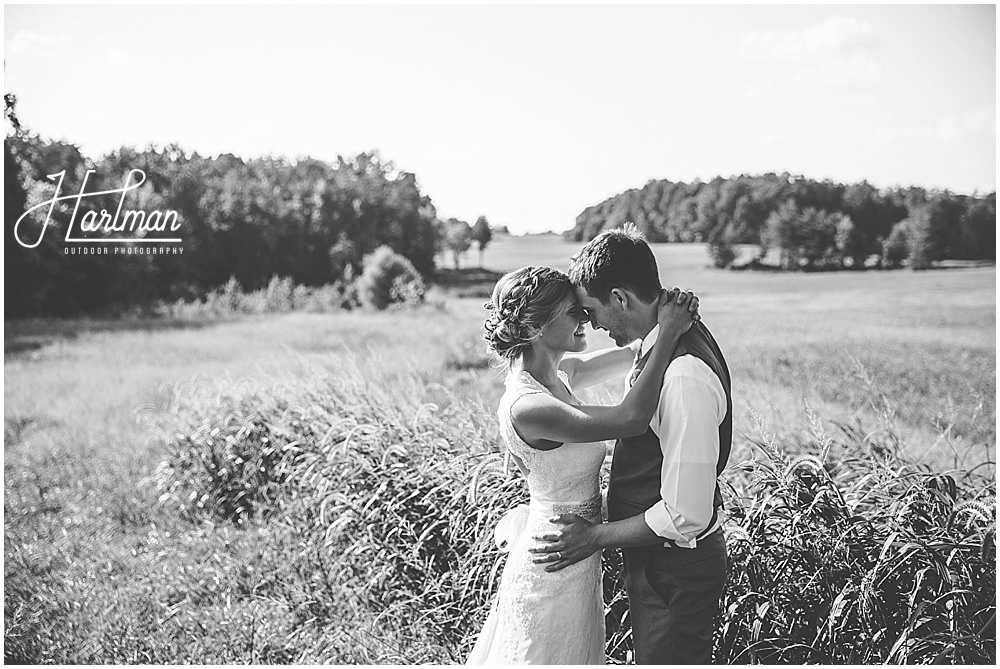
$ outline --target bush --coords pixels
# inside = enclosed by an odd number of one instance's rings
[[[231,276],[225,285],[219,290],[215,290],[210,292],[206,299],[206,303],[211,306],[222,311],[233,313],[237,313],[241,311],[243,307],[243,297],[244,293],[241,285],[235,276]]]
[[[231,386],[225,383],[211,390],[211,399],[206,403],[206,388],[196,380],[175,384],[169,411],[169,428],[165,429],[154,423],[149,426],[157,432],[166,446],[168,457],[157,469],[154,476],[160,495],[160,502],[174,506],[186,517],[238,522],[275,509],[279,498],[283,493],[288,467],[296,452],[282,427],[276,428],[273,418],[285,414],[288,404],[273,393],[264,392],[250,380]],[[302,426],[292,425],[301,434]]]
[[[280,277],[273,275],[264,291],[264,310],[268,313],[276,313],[289,311],[293,310],[295,305],[293,298],[295,287],[293,280],[289,277]]]
[[[357,290],[360,303],[365,306],[382,310],[393,304],[412,305],[423,301],[425,290],[423,279],[408,259],[396,253],[387,246],[382,246],[366,256],[363,261],[364,269],[357,282]]]

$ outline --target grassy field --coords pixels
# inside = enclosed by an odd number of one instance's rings
[[[503,378],[489,367],[480,338],[483,298],[458,299],[436,291],[424,307],[406,312],[262,315],[203,323],[148,321],[5,322],[4,471],[5,509],[5,655],[8,660],[67,663],[300,662],[380,663],[461,661],[468,636],[450,642],[392,629],[378,615],[389,604],[365,600],[356,580],[332,584],[317,579],[344,566],[329,555],[332,538],[314,545],[293,515],[257,516],[239,525],[190,511],[190,501],[173,504],[164,494],[159,466],[187,442],[149,430],[149,423],[196,415],[207,435],[239,433],[222,409],[235,396],[234,417],[256,403],[273,408],[268,429],[275,440],[279,423],[322,442],[335,428],[344,430],[346,445],[364,443],[367,428],[381,425],[409,448],[493,451],[498,447],[493,415]],[[991,267],[915,272],[752,274],[711,270],[702,246],[657,245],[663,283],[693,289],[701,299],[703,317],[726,353],[734,377],[735,461],[759,457],[758,441],[772,439],[794,453],[811,451],[819,430],[840,435],[839,422],[876,441],[893,434],[901,439],[899,457],[961,480],[969,470],[993,480],[996,442],[996,271]],[[565,267],[578,246],[555,237],[503,238],[486,250],[485,266],[501,271],[532,263]],[[310,484],[292,476],[300,504],[310,498]],[[358,475],[393,465],[379,454]],[[467,485],[465,470],[447,470],[454,487]],[[591,396],[608,399],[620,391],[611,383]],[[342,407],[318,417],[311,412],[327,403]],[[606,337],[591,335],[591,346],[610,346]],[[317,510],[293,507],[304,518]],[[478,622],[466,621],[467,633],[475,633]]]
[[[884,395],[894,411],[897,425],[913,444],[915,459],[927,458],[941,468],[971,466],[984,458],[983,444],[995,444],[996,274],[994,266],[931,271],[853,272],[795,274],[718,271],[710,267],[707,251],[699,245],[654,245],[663,284],[694,290],[700,297],[704,318],[723,348],[733,372],[737,425],[750,429],[746,408],[752,407],[776,433],[793,433],[804,426],[803,399],[826,419],[848,421],[858,418],[875,428],[870,400]],[[531,263],[564,268],[582,244],[565,242],[554,236],[502,238],[486,251],[484,264],[501,272]],[[592,338],[592,347],[611,346],[610,340]]]

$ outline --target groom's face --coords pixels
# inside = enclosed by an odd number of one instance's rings
[[[631,336],[626,315],[617,301],[612,298],[606,303],[591,295],[581,287],[577,286],[576,291],[581,307],[585,309],[593,329],[605,329],[618,346],[626,346],[636,338]]]

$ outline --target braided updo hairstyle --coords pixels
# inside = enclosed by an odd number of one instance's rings
[[[513,362],[520,358],[540,334],[542,328],[554,319],[557,309],[567,296],[574,294],[574,288],[567,274],[553,268],[528,266],[506,274],[495,284],[491,301],[484,306],[490,313],[484,324],[482,336],[491,350],[503,359]]]

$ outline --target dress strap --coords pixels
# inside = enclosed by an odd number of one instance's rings
[[[530,473],[534,467],[535,451],[519,437],[513,425],[511,410],[513,403],[525,395],[548,392],[545,388],[531,377],[527,372],[520,371],[510,373],[505,381],[506,389],[497,410],[500,429],[507,452],[515,457],[523,474]]]

